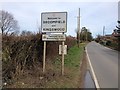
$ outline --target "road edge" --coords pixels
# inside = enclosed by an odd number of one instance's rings
[[[94,82],[97,89],[100,89],[100,87],[96,76],[93,68],[91,62],[87,51],[87,47],[85,47],[85,51],[87,56],[87,59],[91,70]]]

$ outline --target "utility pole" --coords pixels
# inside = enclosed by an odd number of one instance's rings
[[[87,43],[88,34],[87,36],[88,32],[86,28],[86,41]]]
[[[79,7],[78,19],[77,17],[78,21],[77,23],[78,25],[77,27],[78,31],[78,46],[79,48],[80,40],[80,9]]]
[[[105,26],[103,26],[103,39],[104,41],[105,31]]]
[[[103,26],[103,37],[104,45],[106,45],[105,38],[105,26]]]
[[[103,38],[105,34],[105,26],[103,26]]]

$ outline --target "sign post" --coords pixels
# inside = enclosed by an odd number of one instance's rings
[[[45,64],[46,52],[46,41],[44,41],[44,45],[43,54],[43,73],[45,73]]]
[[[64,40],[62,43],[62,75],[64,75]]]
[[[62,57],[62,66],[61,64],[62,68],[62,75],[64,75],[64,42],[66,39],[66,37],[64,33],[67,31],[67,26],[66,28],[67,24],[67,12],[44,12],[46,13],[42,13],[41,16],[41,25],[42,33],[46,33],[48,34],[43,34],[42,36],[42,40],[44,41],[43,56],[43,74],[45,71],[45,66],[46,52],[46,41],[62,41],[62,51],[61,49],[62,53],[61,51]],[[63,33],[61,34],[49,34],[51,33]]]

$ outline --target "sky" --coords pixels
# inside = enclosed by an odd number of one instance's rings
[[[118,18],[118,3],[117,1],[113,2],[111,0],[109,1],[107,0],[106,2],[104,1],[106,0],[97,2],[93,1],[88,1],[90,2],[84,1],[85,2],[76,0],[74,2],[62,0],[60,1],[56,0],[51,0],[51,2],[47,1],[49,0],[43,1],[44,0],[40,1],[42,2],[34,0],[27,2],[27,1],[25,2],[21,0],[21,2],[18,2],[14,0],[11,1],[7,0],[2,1],[4,2],[0,2],[0,9],[7,11],[12,14],[13,14],[15,18],[18,22],[21,31],[24,30],[26,30],[34,32],[38,32],[38,28],[37,30],[38,25],[41,25],[41,13],[44,12],[64,12],[64,11],[68,13],[67,22],[67,31],[66,33],[67,35],[76,36],[76,34],[75,29],[77,28],[77,24],[78,10],[80,7],[80,28],[85,27],[91,31],[94,38],[95,37],[99,34],[102,35],[103,30],[103,26],[105,26],[105,34],[111,34],[115,28],[117,24]]]

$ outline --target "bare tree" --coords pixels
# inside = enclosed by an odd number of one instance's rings
[[[7,12],[7,11],[0,10],[0,27],[3,35],[13,34],[14,33],[18,33],[19,29],[18,23],[17,20],[15,20],[13,15],[12,14]]]

